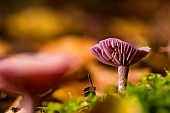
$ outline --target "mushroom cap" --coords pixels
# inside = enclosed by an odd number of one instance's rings
[[[18,94],[19,93],[38,94],[43,93],[51,88],[52,88],[60,81],[61,81],[65,74],[74,67],[74,57],[72,57],[68,55],[60,54],[36,54],[32,55],[28,54],[19,54],[21,55],[14,56],[0,60],[0,89],[7,91],[9,93],[14,93]]]
[[[143,58],[149,53],[150,49],[150,48],[146,46],[147,47],[134,48],[133,46],[126,42],[120,40],[120,39],[113,38],[109,38],[101,41],[97,44],[90,48],[91,53],[93,54],[95,58],[99,60],[101,62],[105,64],[107,64],[113,66],[118,66],[122,65],[125,66],[129,66],[137,62]]]

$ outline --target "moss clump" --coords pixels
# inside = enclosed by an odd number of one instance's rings
[[[79,99],[75,101],[72,96],[65,104],[50,102],[46,103],[47,106],[46,111],[48,113],[53,113],[57,111],[57,112],[62,113],[94,113],[97,111],[98,113],[102,113],[102,111],[104,111],[108,113],[117,112],[117,113],[121,112],[128,113],[136,113],[134,112],[143,113],[169,113],[170,109],[170,72],[166,70],[165,70],[167,74],[165,78],[163,76],[159,74],[155,74],[151,73],[146,76],[144,76],[139,84],[129,84],[127,88],[125,93],[119,93],[115,87],[113,86],[105,90],[105,93],[103,97],[101,97],[94,95],[90,94],[89,96],[82,98]],[[83,110],[86,109],[88,110]]]

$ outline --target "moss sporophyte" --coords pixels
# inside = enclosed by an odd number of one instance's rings
[[[124,41],[119,40],[121,39],[111,38],[110,38],[103,40],[99,41],[99,43],[90,48],[91,53],[93,54],[96,59],[97,59],[101,62],[105,64],[113,66],[117,66],[118,68],[118,91],[123,93],[127,85],[128,74],[129,70],[129,66],[136,63],[143,58],[149,53],[150,49],[150,48],[146,46],[147,47],[143,47],[137,48],[133,47],[132,45]]]
[[[88,76],[91,86],[87,87],[83,90],[83,95],[86,97],[90,95],[91,94],[95,96],[96,94],[95,89],[96,91],[96,87],[94,87],[90,76],[88,73]]]

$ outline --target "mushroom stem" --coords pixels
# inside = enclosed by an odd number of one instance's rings
[[[118,92],[119,92],[123,93],[127,85],[127,81],[129,69],[129,66],[125,66],[121,65],[122,66],[118,66]]]
[[[21,108],[23,108],[25,112],[23,113],[34,113],[35,108],[36,104],[36,100],[35,96],[26,94],[24,96],[23,94],[23,99],[21,103]]]

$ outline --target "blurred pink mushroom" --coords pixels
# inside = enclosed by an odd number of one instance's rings
[[[118,91],[120,92],[124,92],[125,88],[127,85],[127,81],[129,69],[129,66],[137,62],[143,58],[149,53],[150,49],[149,47],[142,47],[137,49],[133,47],[133,46],[128,43],[115,38],[109,38],[101,41],[97,44],[90,48],[90,50],[96,59],[97,59],[101,62],[105,64],[107,64],[113,66],[118,66]]]
[[[36,55],[20,54],[22,55],[18,55],[4,59],[0,61],[0,89],[5,91],[9,93],[10,94],[15,94],[22,95],[23,97],[23,102],[21,103],[21,107],[25,109],[26,112],[31,113],[32,113],[35,107],[36,107],[36,103],[38,100],[38,95],[47,91],[51,88],[55,87],[55,85],[63,79],[66,73],[74,67],[74,57],[68,56],[70,55],[58,54],[34,54]]]

